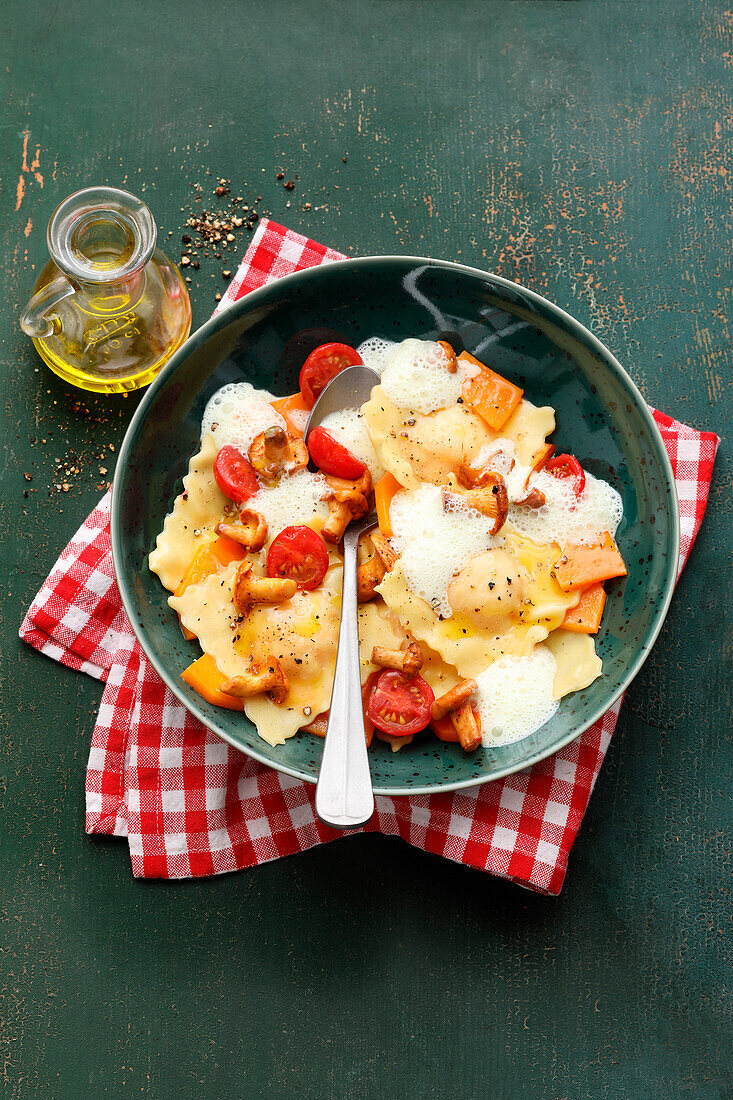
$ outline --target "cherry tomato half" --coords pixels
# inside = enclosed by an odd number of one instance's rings
[[[377,670],[369,675],[366,681],[362,686],[362,704],[364,716],[364,721],[367,747],[370,746],[373,738],[374,730],[374,725],[368,714],[368,705],[372,695],[376,689],[377,683],[381,674],[381,670]]]
[[[255,470],[252,466],[235,447],[228,445],[221,448],[217,455],[214,465],[214,475],[217,483],[222,492],[230,499],[237,503],[243,503],[258,492],[259,484]]]
[[[305,403],[311,408],[320,394],[329,382],[346,367],[362,364],[362,359],[353,347],[340,343],[327,343],[316,348],[306,359],[299,376],[299,386]]]
[[[339,442],[325,429],[321,427],[316,427],[309,433],[307,446],[310,456],[313,461],[324,473],[347,479],[359,479],[366,470],[366,465],[352,454],[346,447]]]
[[[374,690],[369,699],[367,710],[368,716],[377,728],[388,734],[398,737],[406,737],[423,729],[429,723],[434,694],[428,683],[418,675],[406,676],[401,672],[389,670],[381,674]]]
[[[568,454],[560,454],[549,459],[544,466],[547,472],[558,478],[574,478],[574,483],[572,487],[575,497],[579,500],[585,489],[586,480],[584,471],[575,457]]]
[[[294,579],[301,589],[310,590],[315,589],[322,581],[329,566],[329,556],[326,544],[322,537],[310,527],[299,525],[286,527],[273,541],[268,551],[267,560],[267,570],[270,577],[280,577]]]

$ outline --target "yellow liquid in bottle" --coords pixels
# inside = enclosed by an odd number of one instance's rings
[[[93,256],[94,267],[101,272],[109,270],[110,285],[85,286],[56,305],[53,334],[32,340],[40,355],[55,374],[78,387],[92,391],[113,393],[133,390],[149,384],[172,355],[188,337],[191,325],[191,307],[186,287],[178,268],[157,248],[143,269],[122,285],[114,283],[114,272],[120,262],[119,254],[99,253]],[[52,260],[44,268],[35,287],[36,294],[61,274]]]

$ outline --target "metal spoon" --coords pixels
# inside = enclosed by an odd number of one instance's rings
[[[376,523],[376,512],[372,513],[349,525],[343,538],[343,587],[337,656],[327,729],[315,800],[316,814],[326,824],[335,828],[354,828],[365,824],[375,811],[363,716],[359,653],[357,587],[357,549],[359,536]],[[326,386],[310,414],[304,437],[307,444],[310,432],[330,413],[347,408],[359,408],[369,397],[373,388],[380,383],[379,375],[369,367],[357,365],[345,369]]]

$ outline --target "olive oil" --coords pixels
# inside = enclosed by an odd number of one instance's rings
[[[186,285],[177,267],[155,246],[156,228],[148,208],[128,193],[108,188],[90,188],[67,198],[50,219],[48,237],[51,258],[42,271],[20,323],[47,364],[57,375],[83,389],[101,392],[123,392],[147,385],[190,333],[191,311]]]

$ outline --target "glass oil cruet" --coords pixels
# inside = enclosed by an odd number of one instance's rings
[[[132,390],[148,384],[187,337],[191,326],[191,307],[186,285],[177,266],[156,247],[156,226],[148,207],[133,195],[111,187],[91,187],[72,194],[52,213],[46,237],[51,259],[43,269],[20,321],[23,331],[31,337],[41,357],[57,375],[83,389],[108,393]]]

